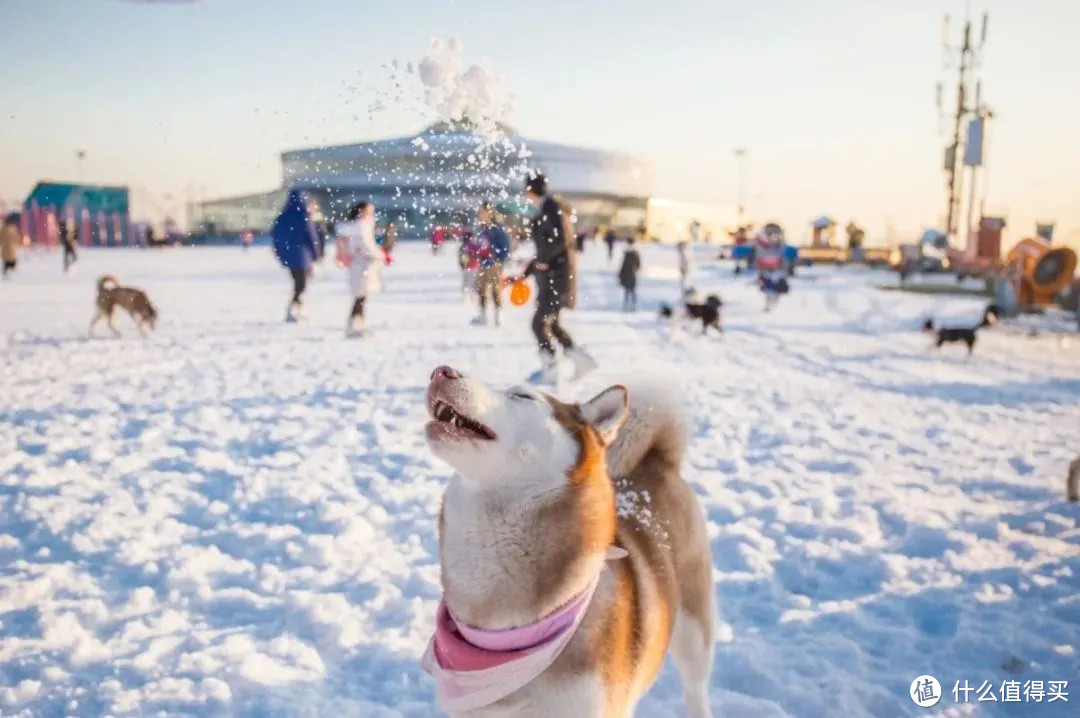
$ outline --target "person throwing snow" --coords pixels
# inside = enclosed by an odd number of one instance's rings
[[[353,301],[346,328],[346,337],[359,337],[365,334],[365,303],[368,296],[381,288],[380,250],[376,242],[374,206],[369,202],[361,202],[352,207],[347,221],[337,225],[337,254],[339,263],[347,268],[347,281]]]
[[[573,362],[575,379],[594,369],[597,365],[590,355],[576,345],[560,323],[560,313],[563,308],[572,309],[575,304],[576,287],[574,245],[571,209],[560,200],[550,194],[547,177],[538,171],[533,171],[527,176],[524,196],[539,209],[530,222],[531,236],[536,247],[536,256],[525,269],[524,276],[534,276],[537,287],[537,303],[531,326],[538,342],[542,367],[527,378],[531,383],[554,384],[558,378],[558,360],[556,344],[561,346],[565,357]]]

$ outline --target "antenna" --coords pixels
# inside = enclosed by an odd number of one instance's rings
[[[947,60],[955,53],[959,62],[956,96],[956,111],[952,116],[953,128],[951,142],[945,149],[945,170],[947,174],[947,207],[945,232],[951,238],[955,236],[962,202],[961,195],[966,153],[962,153],[961,132],[966,118],[987,115],[989,111],[982,106],[981,81],[972,77],[979,66],[980,55],[986,40],[988,25],[988,12],[983,12],[978,47],[973,45],[973,32],[969,0],[965,5],[966,12],[960,46],[950,46],[948,42],[949,16],[945,15],[944,28],[944,52]],[[972,155],[971,173],[973,186],[981,159],[981,151],[978,160]],[[940,118],[942,99],[942,90],[939,82],[936,101]],[[969,90],[971,79],[976,79],[973,104]],[[971,224],[969,207],[969,230]]]

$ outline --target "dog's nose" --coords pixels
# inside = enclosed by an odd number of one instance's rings
[[[451,367],[443,365],[436,368],[431,376],[431,380],[433,381],[440,378],[448,380],[459,379],[462,375],[456,370]]]

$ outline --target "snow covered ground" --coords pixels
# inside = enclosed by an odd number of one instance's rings
[[[306,325],[282,324],[289,281],[267,250],[85,251],[75,275],[64,277],[56,255],[29,256],[0,294],[0,715],[37,716],[124,714],[430,716],[433,684],[418,668],[439,595],[434,516],[448,470],[429,456],[422,438],[424,386],[434,365],[446,362],[499,385],[519,381],[537,362],[525,308],[507,311],[503,329],[467,327],[473,309],[461,303],[453,257],[406,245],[386,274],[388,290],[370,302],[372,338],[346,341],[342,331],[349,302],[341,273],[326,266],[310,287]],[[660,332],[654,307],[677,294],[671,250],[647,247],[642,312],[623,315],[613,273],[595,249],[583,260],[583,306],[568,323],[603,366],[574,396],[641,373],[660,374],[683,388],[694,434],[685,467],[708,516],[719,608],[726,625],[711,683],[717,716],[1076,715],[1080,684],[1080,507],[1062,501],[1066,464],[1080,452],[1080,338],[986,331],[972,360],[957,346],[936,353],[916,327],[929,312],[961,323],[980,314],[977,300],[907,295],[870,288],[881,276],[849,268],[805,270],[775,312],[766,315],[751,280],[703,263],[696,283],[725,296],[724,338]],[[96,276],[106,270],[148,290],[162,313],[157,333],[143,342],[123,316],[124,339],[86,340]],[[1070,702],[1002,703],[999,689],[1005,680],[1069,681]],[[678,676],[669,665],[638,711],[650,717],[682,715]],[[946,694],[936,708],[920,709],[908,698],[909,683],[920,674],[936,675]],[[992,682],[998,702],[955,704],[952,686]]]

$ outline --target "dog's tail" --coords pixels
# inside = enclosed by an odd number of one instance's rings
[[[610,476],[615,479],[628,476],[645,465],[659,462],[661,468],[673,468],[677,471],[681,463],[687,442],[687,432],[684,409],[677,393],[668,388],[657,385],[644,384],[630,387],[630,400],[628,416],[617,436],[607,450],[607,465]],[[648,472],[653,475],[663,476],[669,473],[664,471]]]
[[[107,286],[112,284],[111,288],[115,288],[120,286],[119,280],[113,275],[109,274],[105,274],[98,278],[97,287],[99,293],[100,293],[111,287]]]

